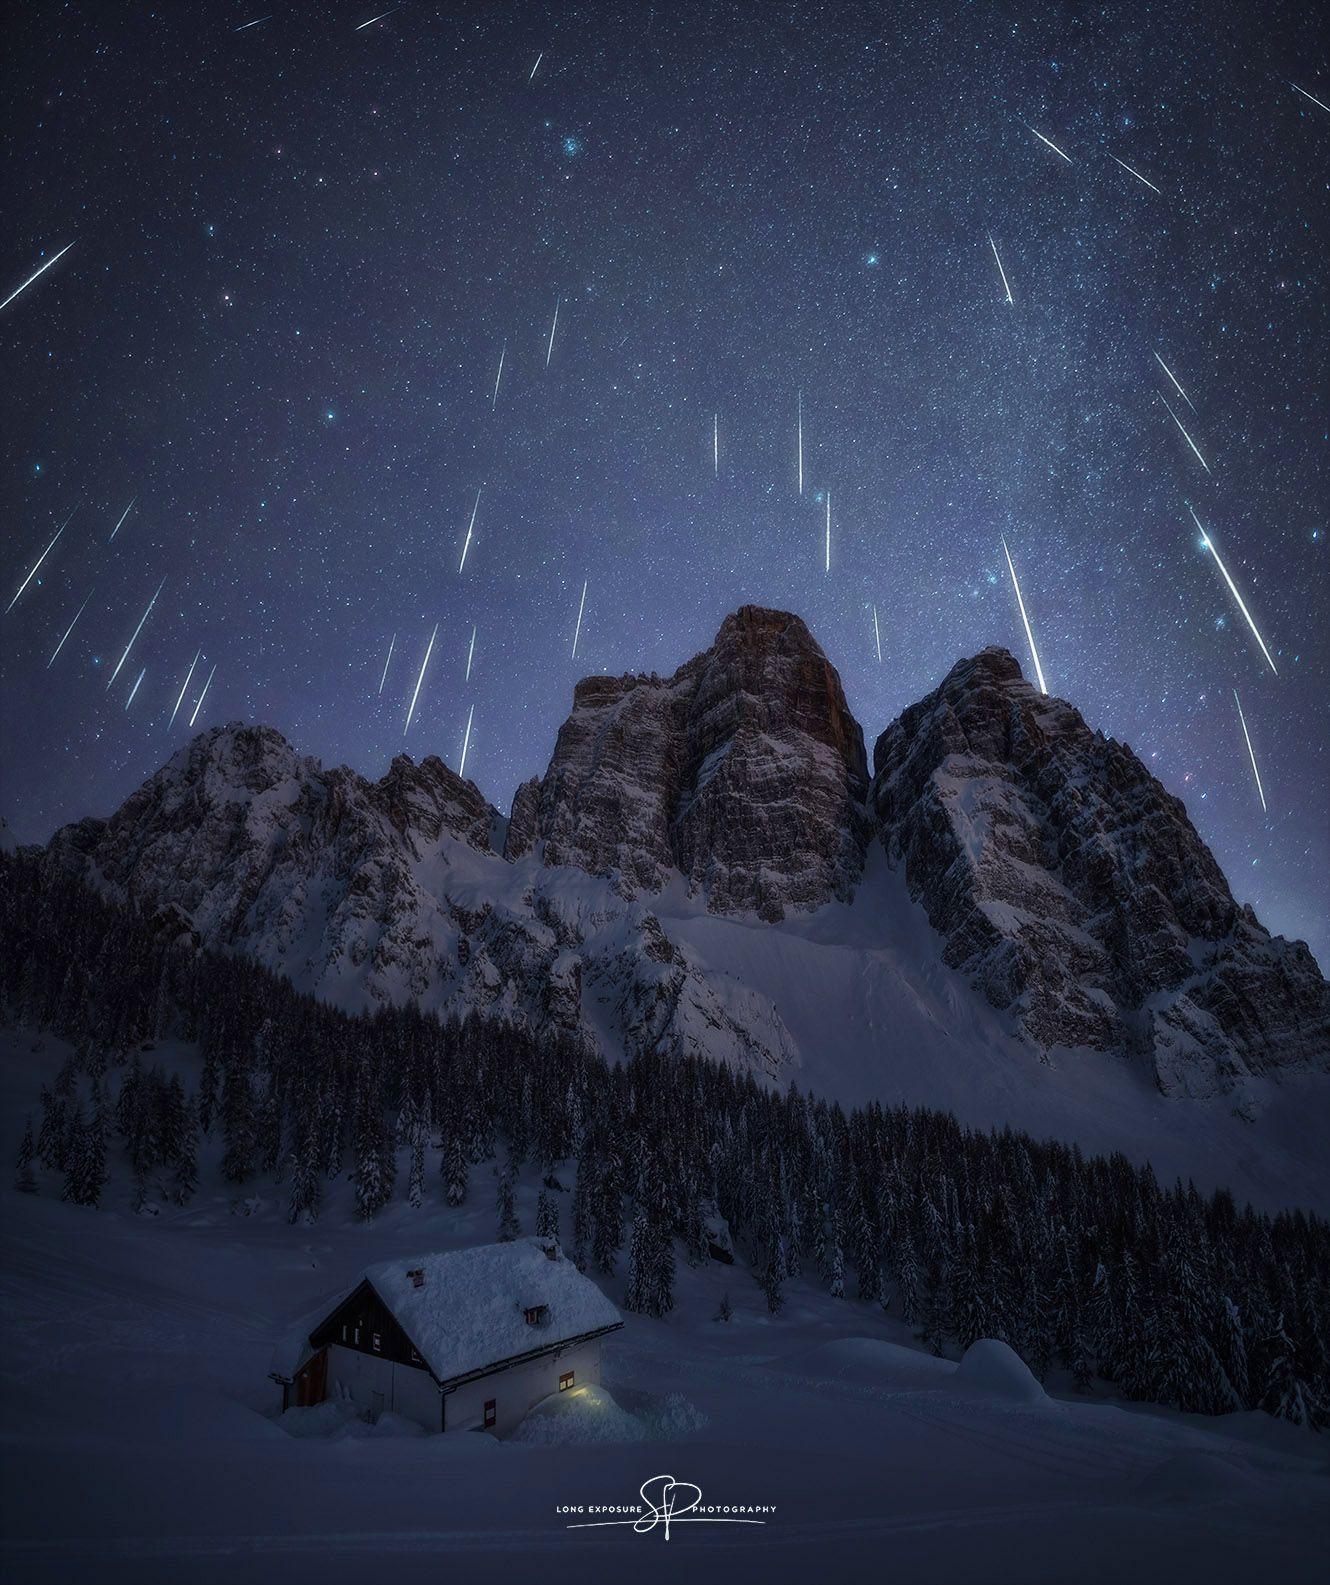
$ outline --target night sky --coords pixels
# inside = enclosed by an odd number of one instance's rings
[[[5,605],[70,512],[74,517],[0,626],[0,810],[24,841],[116,804],[187,739],[202,683],[216,670],[194,730],[238,718],[272,723],[302,751],[378,776],[401,750],[457,762],[474,707],[466,772],[505,810],[519,780],[544,769],[576,679],[590,671],[673,671],[745,600],[798,610],[837,666],[869,741],[963,655],[1002,642],[1034,673],[1000,539],[1009,543],[1049,688],[1137,751],[1186,806],[1243,900],[1329,961],[1327,792],[1330,111],[1330,61],[1314,7],[1218,3],[1134,5],[402,5],[365,28],[378,6],[99,3],[18,7],[7,24],[3,297],[70,241],[75,246],[0,312]],[[1267,665],[1188,509],[1211,535],[1279,670]],[[1239,692],[1269,805],[1264,815],[1233,696]],[[439,631],[408,736],[406,711],[434,624]],[[107,681],[162,578],[167,581],[113,684]],[[797,493],[797,394],[802,393],[805,484]],[[831,490],[831,570],[824,571],[825,491]],[[171,728],[171,709],[198,650],[203,654]],[[576,660],[570,653],[584,579],[589,585]]]

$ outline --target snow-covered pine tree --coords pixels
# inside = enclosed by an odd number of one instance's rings
[[[541,1239],[559,1241],[559,1207],[555,1197],[547,1188],[541,1188],[538,1196],[536,1222],[536,1233]]]
[[[511,1161],[498,1176],[497,1201],[498,1218],[497,1237],[499,1242],[513,1242],[520,1234],[520,1224],[516,1213],[513,1183],[513,1166]]]
[[[31,1194],[36,1192],[37,1185],[32,1163],[34,1152],[34,1143],[31,1116],[25,1120],[24,1131],[16,1160],[16,1175],[15,1186],[21,1192]]]

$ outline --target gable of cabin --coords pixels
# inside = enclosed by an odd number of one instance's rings
[[[429,1372],[426,1361],[372,1285],[366,1279],[310,1334],[310,1345],[317,1350],[334,1343],[350,1350]]]

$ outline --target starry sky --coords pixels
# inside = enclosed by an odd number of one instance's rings
[[[400,751],[459,762],[469,717],[466,772],[504,810],[520,780],[544,768],[580,675],[675,669],[745,600],[798,610],[838,667],[869,741],[963,656],[996,641],[1033,669],[1001,542],[1009,545],[1049,688],[1135,750],[1187,808],[1245,902],[1330,962],[1327,739],[1330,317],[1330,62],[1314,7],[1236,3],[1080,4],[403,4],[389,11],[339,4],[102,3],[25,5],[9,19],[4,155],[10,190],[0,261],[4,297],[68,243],[75,245],[0,311],[4,604],[68,523],[0,625],[0,810],[23,841],[120,802],[196,730],[240,717],[274,724],[302,751],[378,776]],[[1209,533],[1270,651],[1271,670],[1196,524]],[[1269,806],[1263,813],[1233,691],[1238,690]],[[408,733],[406,714],[434,627],[438,630]]]

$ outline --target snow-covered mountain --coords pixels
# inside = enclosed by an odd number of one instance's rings
[[[1330,991],[1305,946],[1272,937],[1241,907],[1184,812],[1127,747],[1091,731],[1071,706],[1036,693],[1001,649],[964,661],[880,737],[870,786],[861,730],[848,711],[838,675],[797,616],[747,606],[726,619],[713,646],[672,675],[583,680],[545,776],[518,789],[509,822],[437,758],[398,758],[379,782],[302,757],[272,728],[234,724],[197,736],[107,820],[84,820],[55,834],[50,854],[162,920],[164,929],[251,954],[317,993],[351,1008],[410,998],[443,1011],[482,1010],[581,1035],[613,1057],[645,1050],[707,1053],[834,1091],[890,1092],[902,1066],[947,1064],[954,1084],[991,1089],[994,1072],[1070,1050],[1139,1059],[1167,1095],[1216,1096],[1274,1069],[1306,1073],[1330,1066]]]

